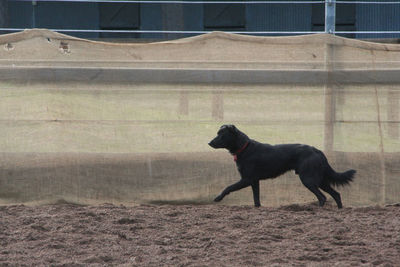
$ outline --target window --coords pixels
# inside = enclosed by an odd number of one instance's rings
[[[110,3],[99,3],[100,28],[104,30],[132,30],[139,29],[140,25],[140,11],[139,4]],[[127,37],[135,38],[138,37],[136,33],[101,33],[100,37],[106,38]]]
[[[232,4],[204,4],[204,28],[207,30],[241,30],[245,29],[246,25],[245,13],[246,9],[244,5]]]

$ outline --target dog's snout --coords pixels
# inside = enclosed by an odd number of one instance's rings
[[[213,148],[217,148],[217,144],[216,139],[218,138],[215,138],[213,139],[207,144]]]
[[[208,145],[214,148],[215,146],[213,142],[213,140],[209,142]]]

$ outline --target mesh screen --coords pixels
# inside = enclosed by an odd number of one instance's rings
[[[315,146],[325,152],[333,168],[340,172],[354,167],[358,172],[351,187],[339,188],[345,206],[353,206],[400,202],[400,111],[399,107],[400,85],[400,46],[365,42],[326,35],[287,37],[255,37],[216,33],[173,41],[147,44],[115,44],[87,41],[43,30],[33,30],[0,36],[0,204],[23,203],[37,204],[64,201],[85,204],[109,202],[130,205],[142,203],[208,203],[228,185],[240,179],[233,160],[227,151],[215,151],[206,144],[215,136],[220,124],[234,124],[251,138],[266,143],[303,143]],[[261,203],[268,206],[315,201],[314,196],[303,186],[293,171],[277,179],[262,181],[261,186]],[[223,204],[252,204],[251,188],[228,195]]]

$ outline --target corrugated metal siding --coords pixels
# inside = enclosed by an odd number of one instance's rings
[[[312,26],[311,19],[311,4],[286,4],[282,5],[276,4],[266,4],[264,5],[249,5],[246,10],[247,14],[247,30],[252,31],[310,31]]]
[[[245,30],[250,31],[300,31],[323,30],[323,24],[313,27],[313,20],[320,15],[323,21],[324,12],[323,5],[318,14],[312,14],[312,4],[259,4],[245,6]],[[55,28],[75,28],[100,29],[98,3],[44,3],[40,2],[36,7],[36,27]],[[387,31],[393,30],[400,31],[400,4],[395,5],[357,4],[355,15],[355,30],[360,31]],[[9,28],[32,28],[32,2],[16,2],[10,1],[9,6]],[[166,18],[160,4],[139,5],[140,20],[139,29],[156,30],[164,29],[163,22]],[[204,30],[204,10],[203,5],[183,5],[183,25],[178,29],[191,30]],[[367,35],[357,34],[355,38],[400,38],[400,34],[382,35],[371,34]],[[82,37],[98,37],[99,33],[72,33],[72,35]],[[163,34],[140,34],[141,38],[162,38]],[[353,30],[351,22],[350,25],[342,25],[342,30]],[[64,16],[57,16],[61,6]],[[337,14],[339,20],[346,19],[347,14],[341,17]],[[339,6],[336,13],[341,13]]]
[[[356,10],[356,27],[357,31],[400,31],[400,4],[394,5],[367,5],[357,5]],[[357,34],[355,38],[380,38],[384,37],[395,38],[400,38],[399,34],[382,35],[370,34],[367,35],[363,34]]]

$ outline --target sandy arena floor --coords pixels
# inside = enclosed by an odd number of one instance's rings
[[[285,206],[280,208],[256,208],[248,206],[231,206],[211,205],[197,206],[145,205],[134,207],[115,206],[110,204],[98,206],[81,206],[65,204],[30,207],[21,205],[0,207],[0,266],[14,266],[18,265],[35,266],[43,265],[60,266],[237,266],[400,266],[400,205],[385,207],[347,208],[338,211],[330,202],[326,207],[320,208],[314,204]]]

